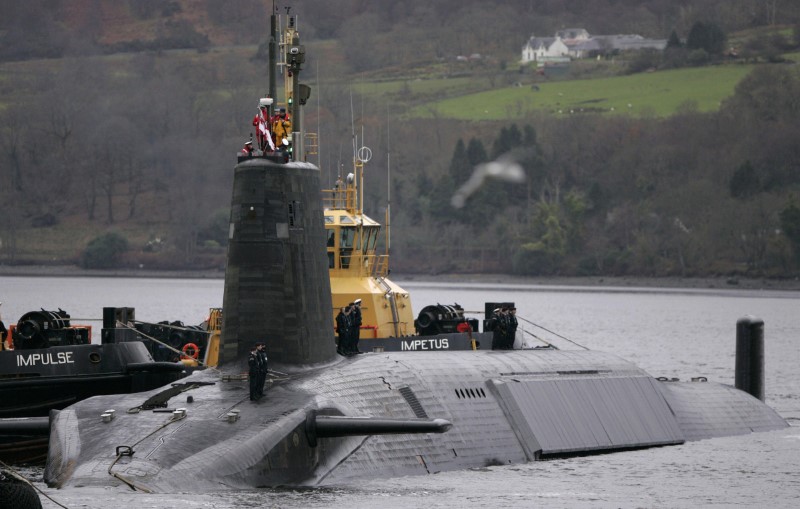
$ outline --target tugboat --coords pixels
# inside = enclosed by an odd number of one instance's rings
[[[155,361],[140,337],[127,328],[116,326],[133,320],[133,308],[105,308],[104,313],[104,325],[101,344],[92,344],[90,327],[72,325],[70,315],[64,310],[53,311],[43,310],[25,313],[0,342],[0,458],[4,461],[29,462],[43,459],[46,449],[49,413],[96,395],[129,393],[149,390],[177,380],[186,375],[184,365],[180,363]]]
[[[364,146],[354,158],[354,171],[343,180],[339,178],[334,189],[323,190],[324,217],[326,234],[326,248],[331,289],[334,324],[339,311],[356,302],[360,302],[362,323],[358,331],[361,347],[367,351],[462,350],[485,348],[491,343],[492,333],[488,331],[478,332],[479,320],[465,317],[463,308],[457,304],[448,305],[438,304],[424,307],[415,321],[410,294],[389,278],[388,237],[386,254],[377,254],[377,243],[382,225],[363,212],[363,184],[364,166],[368,159],[369,150]]]

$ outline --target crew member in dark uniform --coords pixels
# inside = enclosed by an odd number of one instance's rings
[[[258,385],[259,373],[258,375],[259,363],[258,345],[253,345],[248,357],[249,375],[249,395],[251,401],[256,401],[259,396]]]
[[[501,349],[508,350],[513,349],[513,344],[514,338],[511,334],[511,327],[510,310],[508,306],[502,306],[500,314],[500,320],[502,324],[502,344]]]
[[[516,317],[516,307],[510,307],[508,314],[508,349],[513,349],[516,337],[516,333],[518,326],[518,321]]]
[[[493,312],[490,321],[492,333],[492,350],[496,350],[503,349],[504,344],[503,341],[504,340],[503,325],[501,317],[501,308],[496,308]]]
[[[362,353],[358,346],[360,338],[360,328],[362,324],[361,303],[361,299],[356,299],[353,304],[352,309],[351,354],[358,354]]]
[[[347,352],[348,344],[349,322],[350,321],[349,314],[349,306],[340,309],[340,311],[337,315],[336,320],[336,325],[338,337],[337,353],[344,356]]]
[[[264,396],[264,387],[268,370],[268,360],[264,342],[257,343],[258,367],[258,381],[257,383],[258,399]]]

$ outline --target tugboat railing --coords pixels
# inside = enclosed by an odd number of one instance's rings
[[[373,277],[384,278],[388,276],[389,259],[388,255],[366,255],[359,253],[354,253],[342,257],[345,262],[346,267],[342,268],[334,268],[330,269],[330,277]]]
[[[354,211],[356,207],[356,190],[352,186],[347,188],[339,188],[322,190],[323,207],[327,209],[334,209]]]

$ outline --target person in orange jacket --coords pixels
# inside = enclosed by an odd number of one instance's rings
[[[272,129],[275,140],[275,145],[280,148],[284,148],[283,140],[286,139],[291,143],[292,127],[291,118],[287,115],[285,107],[281,107],[278,114],[272,120]]]

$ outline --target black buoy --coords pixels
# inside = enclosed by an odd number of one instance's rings
[[[22,480],[17,476],[13,475],[8,471],[0,469],[0,509],[41,509],[42,507],[40,499],[35,489],[29,483]]]
[[[765,398],[764,387],[764,323],[762,319],[749,316],[737,320],[737,332],[735,374],[735,387],[752,395],[763,402]]]

